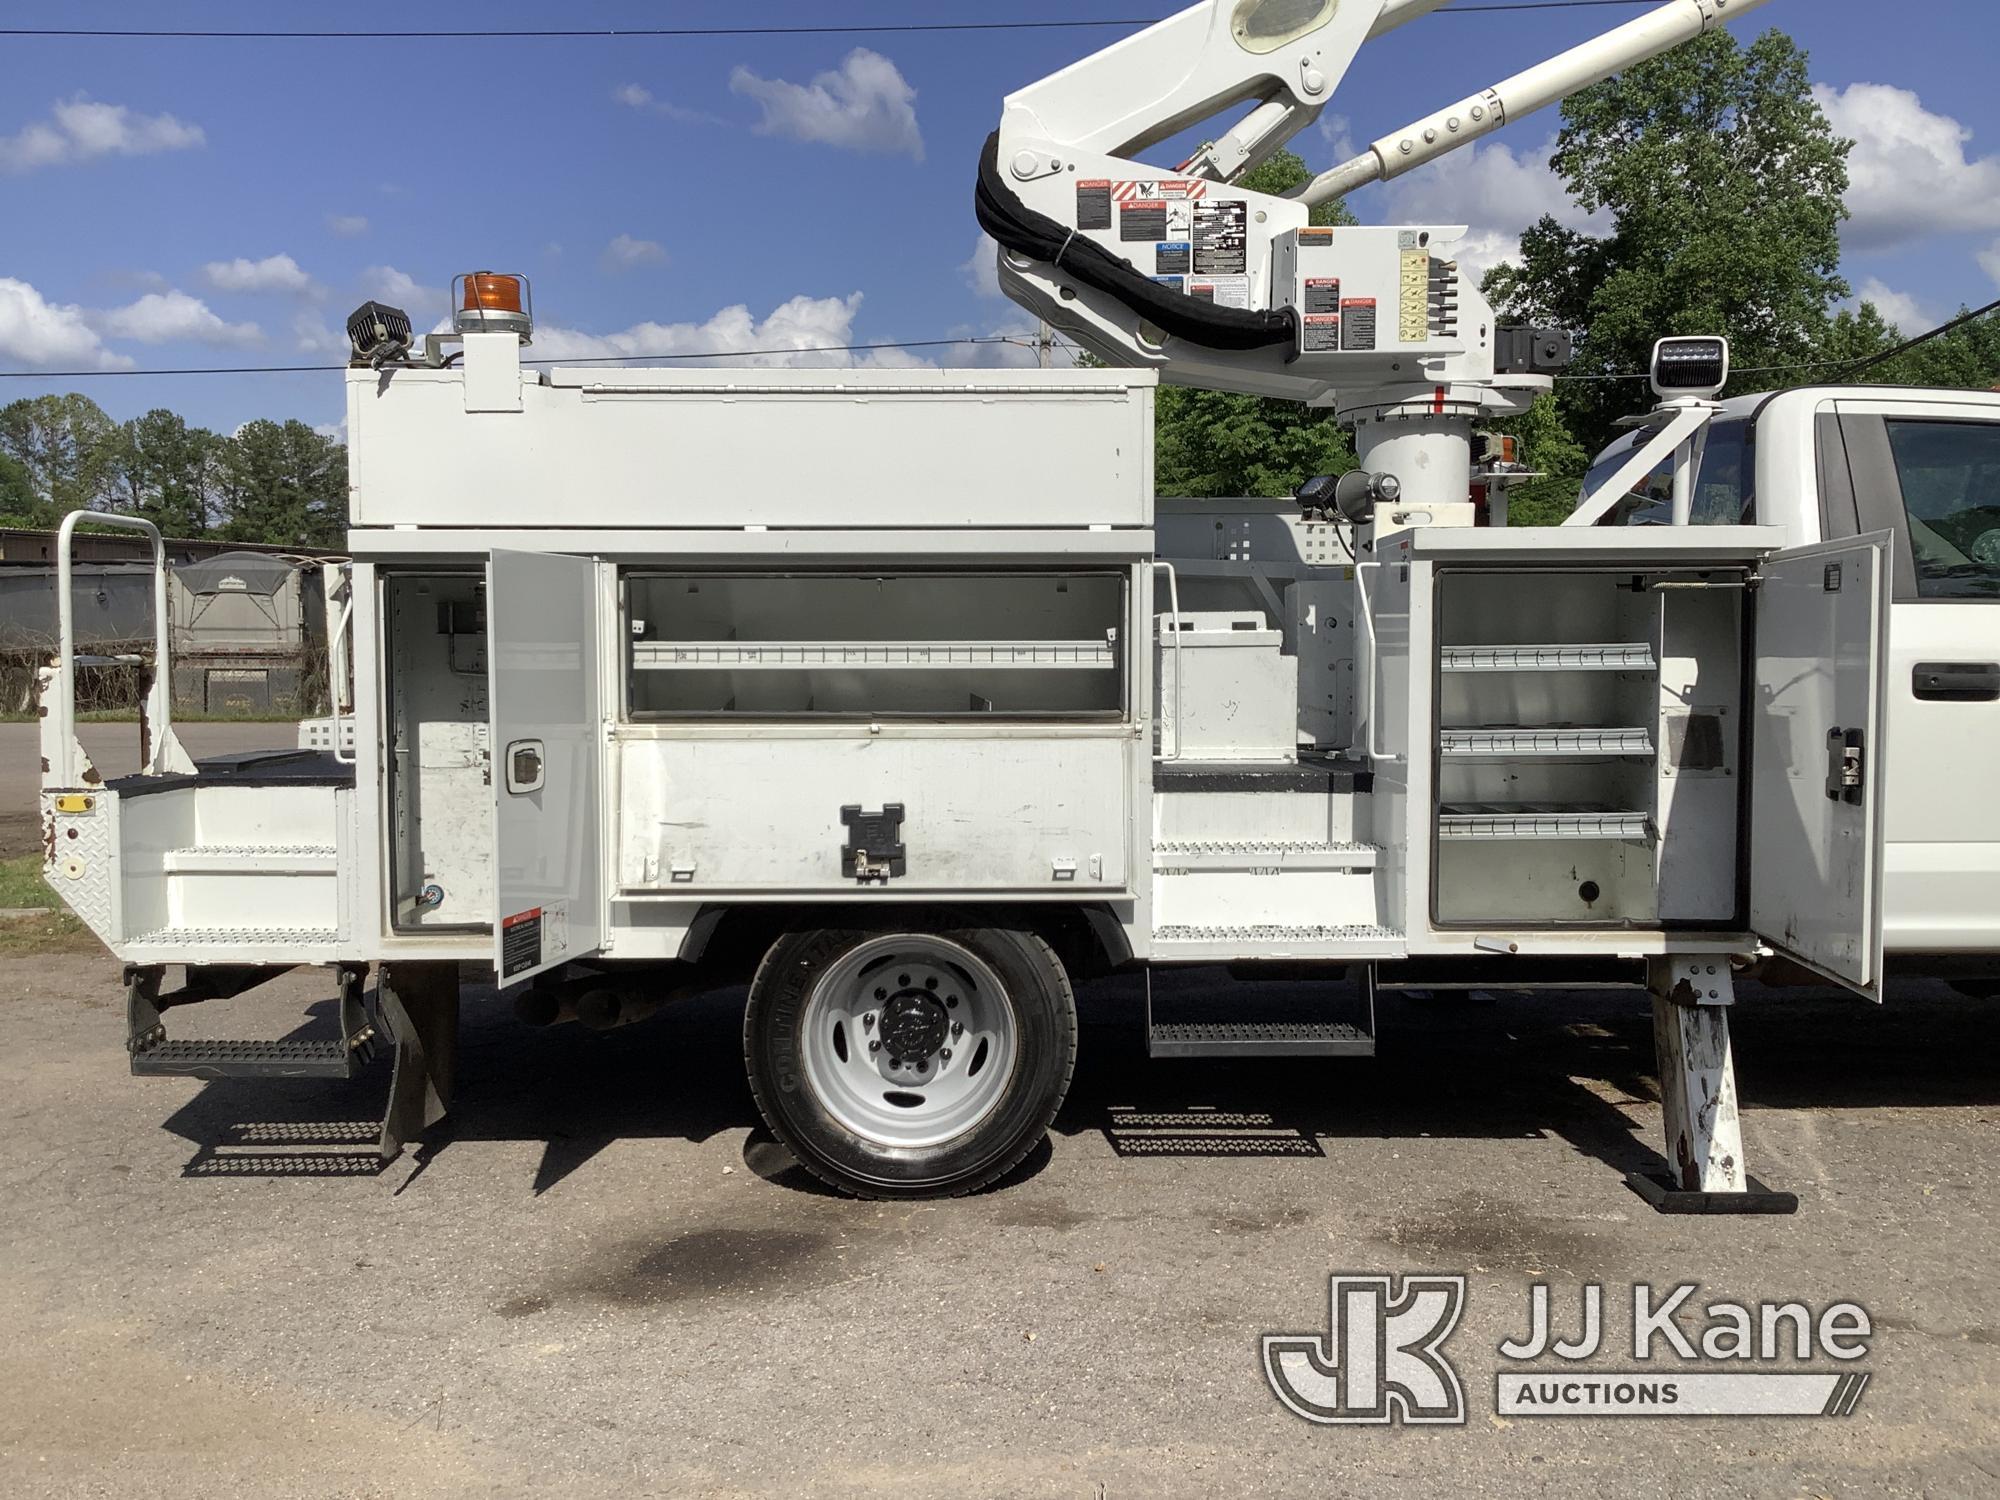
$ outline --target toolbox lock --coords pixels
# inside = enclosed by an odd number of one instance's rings
[[[906,873],[905,848],[899,837],[905,809],[902,804],[888,803],[876,812],[866,812],[858,805],[846,805],[841,808],[841,820],[848,830],[841,857],[842,873],[862,884],[882,883]]]

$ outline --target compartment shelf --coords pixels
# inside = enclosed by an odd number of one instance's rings
[[[1440,730],[1440,751],[1448,757],[1482,758],[1570,757],[1574,756],[1650,758],[1654,749],[1650,731],[1643,727],[1615,728],[1495,726]]]
[[[1109,670],[1118,665],[1112,640],[1077,640],[929,642],[900,641],[635,642],[632,665],[639,670],[785,671],[818,668],[933,670],[970,667],[1044,669]]]
[[[1651,671],[1657,666],[1651,645],[1644,642],[1629,643],[1506,644],[1445,646],[1439,652],[1440,670],[1450,672]]]
[[[1651,820],[1646,812],[1555,804],[1446,804],[1440,807],[1437,830],[1440,840],[1522,839],[1545,840],[1651,841]]]

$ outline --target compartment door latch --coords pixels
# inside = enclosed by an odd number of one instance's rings
[[[841,808],[841,820],[848,830],[841,856],[842,874],[862,884],[883,884],[906,873],[905,847],[900,838],[905,809],[902,804],[887,803],[877,812],[866,812],[858,805],[846,805]]]
[[[1828,733],[1828,767],[1826,790],[1828,799],[1854,805],[1862,804],[1865,781],[1864,732],[1860,729],[1843,729],[1835,727]]]

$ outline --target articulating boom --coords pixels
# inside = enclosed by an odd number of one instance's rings
[[[1334,405],[1347,414],[1394,412],[1449,418],[1454,427],[1480,414],[1520,409],[1568,357],[1565,337],[1497,330],[1490,307],[1448,254],[1464,226],[1311,228],[1310,207],[1372,181],[1396,176],[1766,2],[1762,0],[1671,0],[1636,20],[1385,137],[1290,198],[1252,193],[1231,185],[1319,117],[1366,42],[1440,7],[1449,0],[1206,0],[1012,95],[982,157],[977,203],[980,222],[1000,244],[1000,285],[1015,300],[1113,364],[1152,367],[1173,382]],[[1130,155],[1246,103],[1249,112],[1170,174]]]

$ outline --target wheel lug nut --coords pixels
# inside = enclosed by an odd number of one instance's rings
[[[952,1053],[949,1047],[941,1050],[940,1057],[942,1062],[947,1063],[951,1060]]]
[[[953,1020],[950,1027],[952,1036],[956,1038],[962,1035],[963,1029],[962,1023]]]
[[[876,1016],[873,1012],[864,1014],[863,1018],[863,1024],[865,1029],[872,1029],[876,1020]]]
[[[872,1053],[881,1051],[881,1044],[879,1040],[870,1040],[868,1044],[869,1051]]]

